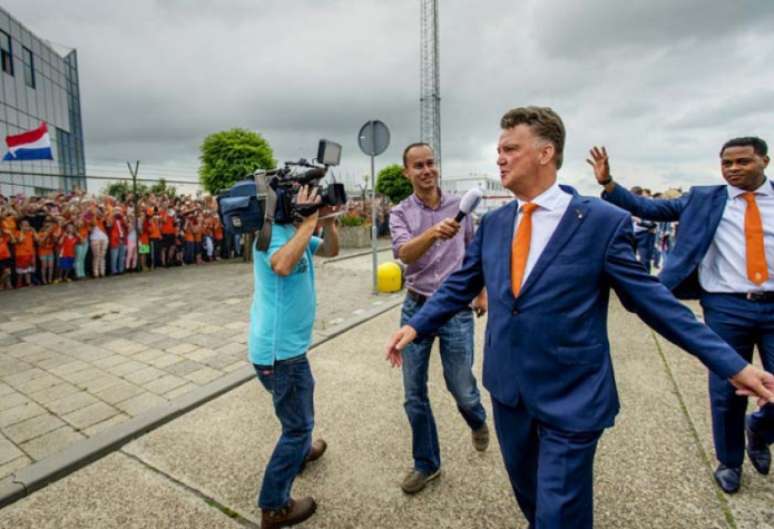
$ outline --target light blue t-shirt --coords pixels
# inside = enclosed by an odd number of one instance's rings
[[[310,344],[316,306],[314,271],[312,256],[321,243],[321,239],[313,236],[292,273],[284,277],[274,273],[271,267],[271,256],[291,239],[297,229],[291,225],[282,225],[274,224],[272,228],[272,240],[266,253],[253,249],[254,277],[254,293],[250,316],[251,320],[248,335],[248,355],[251,362],[258,365],[273,365],[275,361],[291,358],[306,353]]]

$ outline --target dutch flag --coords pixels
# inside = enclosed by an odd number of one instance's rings
[[[3,161],[38,160],[53,160],[50,139],[46,123],[42,121],[38,128],[15,135],[10,135],[6,137],[6,143],[10,151],[3,156]]]

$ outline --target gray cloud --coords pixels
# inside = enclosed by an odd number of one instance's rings
[[[317,138],[326,137],[344,144],[342,173],[358,177],[368,170],[368,159],[357,149],[356,133],[366,119],[383,119],[392,129],[392,145],[377,164],[399,162],[402,147],[419,136],[419,6],[417,0],[378,1],[184,0],[138,0],[134,2],[8,0],[4,7],[39,36],[78,48],[87,156],[91,168],[134,158],[192,173],[198,164],[198,147],[206,134],[236,126],[257,130],[270,141],[279,160],[313,156]],[[562,116],[568,128],[566,166],[560,177],[588,192],[597,192],[584,161],[589,146],[605,143],[625,176],[655,188],[672,183],[684,186],[717,178],[716,149],[730,136],[755,133],[772,141],[774,129],[766,103],[772,96],[768,59],[774,54],[774,41],[768,30],[774,20],[774,4],[764,0],[740,3],[698,0],[636,2],[533,0],[527,2],[446,0],[440,7],[442,128],[445,175],[487,172],[496,175],[494,152],[500,115],[510,107],[528,104],[552,105]]]

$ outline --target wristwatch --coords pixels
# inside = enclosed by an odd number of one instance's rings
[[[602,182],[598,182],[600,185],[605,186],[609,185],[613,180],[612,175],[608,176],[608,179]]]

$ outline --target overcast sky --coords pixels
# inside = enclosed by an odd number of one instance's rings
[[[279,160],[314,156],[320,136],[344,144],[341,172],[355,176],[368,172],[369,162],[355,142],[359,127],[369,119],[382,119],[392,130],[392,147],[377,160],[377,167],[399,161],[403,146],[419,139],[419,0],[228,0],[210,1],[188,0],[6,0],[2,5],[40,38],[78,49],[88,171],[111,164],[121,170],[126,159],[195,173],[199,145],[208,133],[238,126],[258,131],[270,142]],[[552,106],[564,119],[568,134],[562,181],[596,193],[590,168],[584,162],[589,146],[607,145],[615,177],[627,185],[641,184],[654,189],[720,181],[717,153],[724,140],[739,135],[759,135],[774,145],[774,35],[774,0],[583,0],[489,0],[482,2],[442,0],[439,10],[443,165],[445,177],[478,173],[497,174],[495,149],[501,115],[511,107],[533,104]]]

